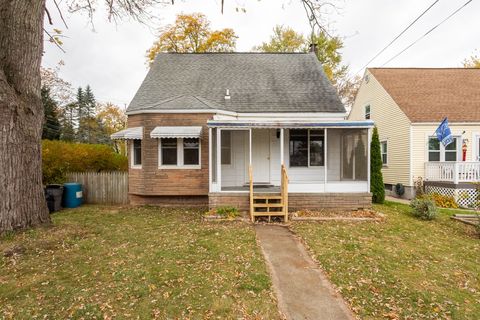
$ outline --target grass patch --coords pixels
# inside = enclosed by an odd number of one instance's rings
[[[459,211],[441,209],[436,221],[422,221],[411,216],[409,206],[402,204],[389,202],[373,207],[387,216],[385,222],[364,224],[340,222],[316,223],[295,223],[292,227],[306,242],[332,282],[336,285],[357,314],[363,319],[477,319],[480,312],[480,240],[473,235],[473,228],[450,220],[450,216]]]
[[[10,256],[0,255],[0,318],[24,319],[41,318],[50,319],[73,318],[101,319],[118,318],[161,319],[248,318],[278,318],[278,313],[271,289],[271,283],[261,254],[256,244],[254,229],[242,223],[212,224],[201,221],[202,212],[198,210],[165,209],[153,207],[129,208],[124,209],[90,206],[86,206],[78,209],[62,211],[53,215],[53,228],[37,229],[4,237],[0,241],[0,253],[17,246],[22,248],[21,253]]]

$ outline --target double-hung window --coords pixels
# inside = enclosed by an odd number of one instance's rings
[[[365,108],[365,119],[371,119],[371,107],[370,105],[366,105]]]
[[[175,165],[175,167],[178,163],[178,154],[177,150],[178,146],[178,143],[176,138],[163,138],[165,139],[161,139],[161,164],[164,165]]]
[[[324,146],[325,141],[324,130],[290,129],[289,148],[289,159],[290,167],[307,167],[324,166],[325,149]]]
[[[131,167],[134,168],[141,168],[142,164],[142,157],[141,140],[135,140],[132,140],[131,149]]]
[[[460,137],[454,137],[453,142],[448,145],[445,148],[436,137],[432,136],[428,138],[428,162],[449,161],[458,161],[460,153],[459,151],[460,141]]]
[[[159,167],[164,168],[190,168],[195,169],[200,168],[200,142],[199,138],[161,138],[159,142]]]
[[[382,164],[383,166],[387,166],[388,164],[388,148],[387,141],[382,141],[381,144],[381,152]]]
[[[197,138],[184,138],[183,141],[183,164],[186,165],[199,165],[200,157],[200,146],[199,139]]]

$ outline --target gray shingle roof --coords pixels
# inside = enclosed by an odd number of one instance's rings
[[[320,64],[314,54],[247,53],[223,53],[189,54],[162,53],[158,55],[148,74],[128,107],[127,112],[143,110],[210,109],[217,109],[240,112],[346,112],[335,90],[326,77]],[[229,89],[231,100],[225,100],[226,89]]]

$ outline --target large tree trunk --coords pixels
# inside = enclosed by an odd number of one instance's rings
[[[43,192],[41,160],[41,136],[43,120],[43,108],[40,96],[40,65],[43,48],[43,21],[45,5],[45,0],[0,0],[0,233],[10,230],[22,229],[50,222]]]

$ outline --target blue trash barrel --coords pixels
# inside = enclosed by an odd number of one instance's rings
[[[63,207],[68,208],[75,208],[81,205],[83,201],[82,185],[79,183],[66,183],[62,186],[64,186],[63,191]]]

